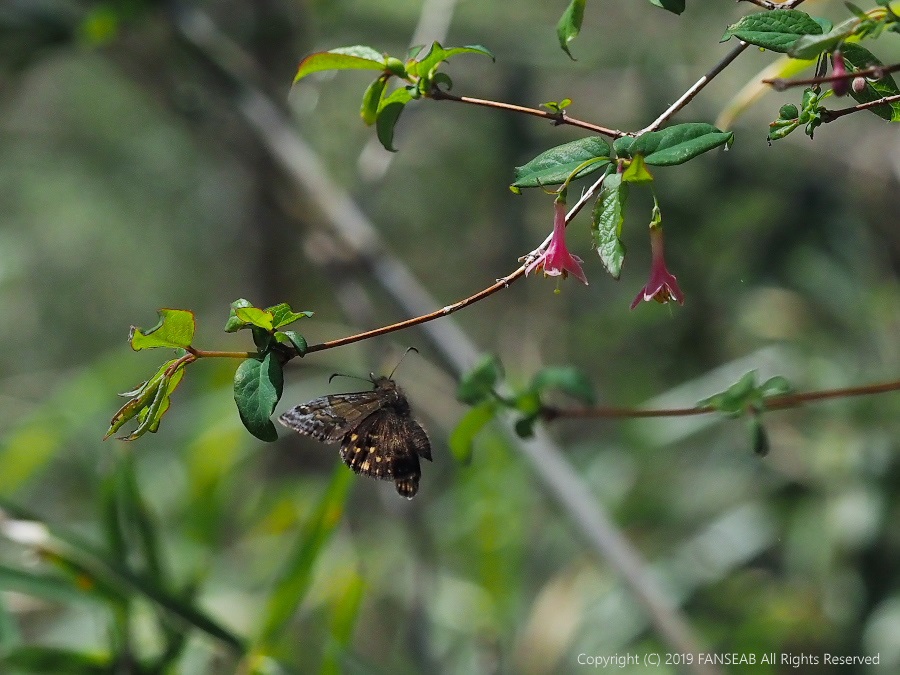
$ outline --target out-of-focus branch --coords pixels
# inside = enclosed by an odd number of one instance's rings
[[[717,412],[714,406],[704,406],[658,409],[646,409],[598,406],[566,409],[551,407],[544,407],[541,412],[542,417],[548,421],[561,418],[600,419],[645,418],[654,417],[680,417],[707,414]],[[886,382],[862,386],[770,396],[764,400],[763,409],[767,411],[782,410],[798,407],[805,403],[867,395],[872,395],[900,391],[900,379]]]
[[[373,276],[406,312],[414,316],[426,313],[438,304],[403,263],[388,251],[376,230],[353,200],[327,177],[327,172],[316,155],[299,137],[281,110],[263,92],[243,82],[228,67],[228,59],[220,56],[234,50],[234,45],[217,30],[209,18],[194,9],[175,16],[175,27],[179,35],[239,85],[235,103],[238,110],[261,143],[282,167],[309,195],[343,243],[372,263]],[[524,455],[531,460],[535,471],[597,553],[615,568],[641,603],[661,637],[673,650],[696,653],[700,646],[686,620],[657,580],[649,573],[647,564],[639,553],[619,531],[550,438],[541,431],[528,441],[520,441],[513,432],[511,418],[505,425],[511,439]],[[423,324],[423,329],[435,347],[459,374],[477,362],[480,351],[452,319],[446,318],[442,321]],[[718,672],[714,668],[698,665],[692,670],[697,673]]]

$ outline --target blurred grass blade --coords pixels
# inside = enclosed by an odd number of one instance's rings
[[[222,626],[197,607],[169,593],[154,580],[144,575],[133,572],[124,561],[116,558],[92,543],[58,528],[48,526],[26,510],[0,499],[0,534],[17,543],[39,551],[45,556],[49,554],[55,557],[54,561],[62,565],[71,565],[73,569],[83,568],[92,578],[101,582],[104,590],[115,589],[124,595],[136,593],[151,601],[184,623],[197,628],[226,644],[240,655],[245,651],[244,640]]]
[[[166,588],[159,547],[159,540],[156,525],[146,503],[140,495],[133,456],[129,452],[122,458],[120,471],[123,503],[123,510],[129,524],[133,526],[137,535],[141,553],[148,575],[162,587]]]
[[[121,560],[127,560],[127,546],[121,520],[119,497],[119,471],[114,471],[102,479],[99,496],[102,522],[108,546],[112,555]]]
[[[70,580],[54,574],[43,574],[4,565],[0,565],[0,589],[18,592],[27,595],[57,602],[77,602],[87,600],[102,600],[94,594],[87,592]]]
[[[342,517],[344,504],[354,475],[342,464],[336,468],[330,483],[311,518],[306,522],[299,535],[289,560],[280,577],[275,583],[267,604],[258,641],[262,646],[270,646],[275,642],[304,598],[309,587],[314,564]]]
[[[42,675],[108,675],[117,671],[109,655],[93,654],[58,648],[25,646],[17,648],[8,653],[0,662],[16,673],[32,673]],[[10,672],[4,668],[2,672]]]
[[[21,643],[21,635],[15,618],[7,605],[6,599],[3,594],[0,594],[0,653],[8,653],[15,646]],[[1,579],[0,581],[0,587],[4,587]]]
[[[349,650],[365,589],[365,583],[361,575],[355,574],[348,580],[348,585],[341,597],[336,601],[332,614],[330,624],[330,640],[326,651],[321,670],[322,675],[340,675],[344,672],[342,663],[343,657]]]

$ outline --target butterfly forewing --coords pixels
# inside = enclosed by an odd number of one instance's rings
[[[338,442],[358,426],[369,416],[384,404],[375,391],[362,392],[324,396],[290,409],[280,416],[279,421],[289,428],[327,443]]]
[[[419,457],[431,460],[430,443],[425,431],[412,417],[408,401],[390,378],[379,378],[374,381],[375,391],[331,395],[319,398],[287,411],[278,419],[287,427],[325,442],[341,442],[340,457],[354,472],[381,479],[394,480],[397,492],[410,499],[416,494],[421,474]]]

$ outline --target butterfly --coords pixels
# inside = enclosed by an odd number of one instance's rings
[[[279,417],[279,422],[289,428],[327,443],[341,442],[340,455],[345,464],[356,473],[387,480],[393,480],[397,491],[400,495],[410,499],[417,493],[421,474],[419,457],[431,461],[431,447],[426,431],[413,419],[409,401],[391,377],[373,377],[371,381],[375,390],[323,396],[290,409]]]

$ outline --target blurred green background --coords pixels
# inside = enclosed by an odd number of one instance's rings
[[[244,296],[260,307],[282,301],[317,314],[299,326],[311,344],[406,318],[262,145],[241,112],[249,84],[293,116],[298,131],[440,303],[450,304],[511,272],[551,229],[552,199],[536,191],[511,195],[512,167],[581,133],[537,120],[448,103],[422,102],[403,114],[391,157],[357,116],[367,73],[312,77],[290,91],[296,64],[305,53],[357,43],[402,55],[423,10],[419,1],[97,2],[7,0],[0,9],[0,309],[0,342],[0,496],[8,511],[0,526],[0,647],[20,660],[9,672],[151,672],[154,657],[161,672],[573,672],[578,654],[667,651],[638,604],[505,436],[491,427],[478,438],[471,464],[458,465],[446,440],[465,408],[455,401],[455,376],[418,328],[294,360],[279,411],[321,394],[361,388],[330,373],[388,373],[408,345],[420,349],[396,373],[435,446],[416,500],[402,501],[389,483],[353,478],[332,449],[285,432],[276,444],[259,443],[241,427],[230,391],[235,362],[211,359],[191,366],[158,433],[131,444],[100,440],[123,392],[146,378],[163,358],[128,349],[128,326],[151,327],[161,306],[193,309],[199,324],[196,347],[252,350],[248,335],[222,333],[230,301]],[[653,171],[667,233],[667,260],[687,297],[684,307],[627,306],[647,279],[650,193],[632,191],[623,238],[630,251],[620,282],[609,279],[591,250],[586,212],[569,227],[568,246],[585,261],[590,286],[531,277],[455,316],[480,349],[500,355],[511,382],[524,382],[545,364],[575,364],[589,374],[602,401],[615,405],[694,405],[756,367],[762,377],[783,373],[800,391],[896,379],[900,358],[899,138],[895,128],[865,112],[767,146],[767,123],[800,93],[768,94],[734,123],[735,145],[680,167]],[[890,394],[820,404],[765,416],[773,451],[764,461],[753,455],[742,423],[712,419],[555,423],[550,430],[595,498],[651,564],[707,651],[879,655],[884,673],[900,668],[900,397]],[[457,93],[530,105],[572,97],[571,115],[623,131],[644,127],[732,47],[717,43],[723,29],[753,7],[693,0],[680,18],[641,2],[591,2],[572,63],[558,47],[554,26],[566,2],[453,3],[447,45],[483,43],[498,60],[462,55],[447,65]],[[713,121],[733,94],[777,57],[751,48],[674,120]],[[137,586],[96,562],[109,559],[150,578],[183,608],[192,606],[273,658],[247,659]],[[227,76],[218,57],[185,37],[185,26],[214,32],[229,43]],[[12,523],[44,522],[78,541],[52,544]],[[847,16],[841,2],[807,2],[803,9],[839,21]],[[900,61],[896,38],[870,46],[886,64]],[[762,665],[752,672],[797,671]],[[266,636],[273,615],[284,620]]]

